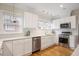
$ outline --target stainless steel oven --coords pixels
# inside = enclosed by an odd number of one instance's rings
[[[70,32],[61,32],[63,33],[59,35],[59,45],[66,47],[69,47],[69,38],[72,33]]]

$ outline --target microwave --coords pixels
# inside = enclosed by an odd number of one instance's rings
[[[61,25],[60,23],[60,28],[69,28],[67,29],[71,28],[71,23],[62,23]]]

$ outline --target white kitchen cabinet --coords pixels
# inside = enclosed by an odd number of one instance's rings
[[[55,43],[53,39],[55,37],[51,36],[47,36],[49,37],[46,37],[46,46],[48,47],[54,44]]]
[[[38,16],[35,14],[29,12],[25,12],[24,15],[24,28],[36,28],[38,23]]]
[[[76,28],[76,24],[78,23],[76,23],[78,19],[77,20],[77,16],[72,16],[64,18],[61,19],[53,20],[52,24],[53,22],[53,29],[60,29],[60,24],[67,23],[71,23],[71,28],[74,29]]]
[[[78,43],[78,37],[73,35],[71,36],[70,37],[69,42],[69,46],[71,49],[75,49],[77,47]]]
[[[1,13],[0,11],[0,34],[4,33],[4,25],[3,27],[4,23],[3,13]]]
[[[43,36],[45,37],[41,37],[41,50],[42,50],[51,46],[55,44],[56,43],[58,43],[57,37],[53,36]]]
[[[53,36],[51,37],[50,38],[50,45],[52,45],[58,43],[58,37],[57,36]]]
[[[68,20],[70,20],[71,24],[71,28],[74,29],[76,28],[78,19],[77,20],[77,16],[71,16],[73,17],[69,17]]]
[[[24,54],[24,40],[20,39],[16,39],[18,40],[14,40],[13,43],[13,55],[16,56],[20,56]]]
[[[45,37],[41,37],[41,50],[42,50],[48,47],[47,38]]]
[[[4,41],[2,45],[2,55],[5,56],[12,56],[13,54],[13,53],[12,46],[13,48],[12,43],[13,43],[11,39],[9,42],[9,39],[8,41]]]
[[[18,56],[27,55],[27,56],[32,54],[32,38],[20,38],[22,39],[9,40],[4,41],[2,45],[2,55],[5,56]]]
[[[15,40],[13,42],[13,55],[16,56],[29,55],[33,54],[32,53],[32,39],[30,38],[23,38],[25,39],[21,39]]]
[[[24,41],[24,54],[27,55],[31,55],[32,53],[32,39],[30,38],[26,39]]]
[[[53,26],[52,28],[55,29],[60,29],[60,27],[59,20],[54,20],[53,23],[52,27]]]

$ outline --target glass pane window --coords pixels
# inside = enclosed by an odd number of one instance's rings
[[[4,15],[4,30],[7,32],[17,32],[20,27],[20,22],[19,19],[18,21],[19,17],[10,15]]]

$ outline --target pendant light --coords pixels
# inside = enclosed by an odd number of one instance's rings
[[[12,22],[15,23],[16,23],[16,20],[14,12],[15,12],[15,4],[13,2],[13,13]]]

